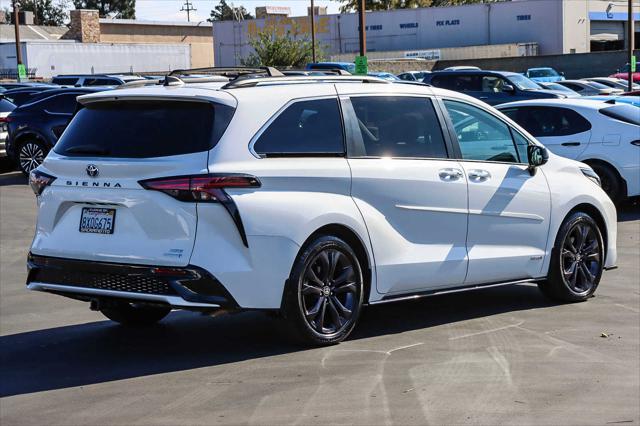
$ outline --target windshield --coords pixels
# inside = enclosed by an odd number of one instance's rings
[[[539,90],[543,88],[533,81],[526,77],[518,74],[514,74],[509,76],[508,74],[507,79],[519,89],[522,90]]]
[[[589,81],[587,84],[591,87],[598,89],[610,89],[611,87],[604,85],[604,84],[592,81]]]
[[[542,69],[533,69],[529,71],[529,76],[532,77],[555,77],[560,75],[553,69],[551,68],[544,68]]]
[[[600,109],[599,112],[604,115],[626,123],[632,124],[640,126],[640,115],[638,107],[627,104],[619,104]]]
[[[544,83],[542,86],[545,88],[552,90],[560,91],[570,93],[576,93],[576,92],[563,85],[555,83]]]

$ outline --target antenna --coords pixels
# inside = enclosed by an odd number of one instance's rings
[[[186,11],[187,13],[187,19],[189,23],[190,21],[190,12],[193,11],[197,11],[197,10],[190,1],[191,0],[185,0],[185,2],[180,11]]]

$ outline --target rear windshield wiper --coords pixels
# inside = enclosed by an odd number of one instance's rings
[[[106,148],[95,145],[76,145],[78,146],[73,146],[66,149],[64,153],[75,154],[99,155],[108,155],[110,151]]]

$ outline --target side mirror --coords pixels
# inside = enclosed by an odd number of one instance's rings
[[[514,93],[515,91],[515,87],[509,84],[506,84],[502,86],[502,91],[505,92],[510,93]]]
[[[560,73],[561,76],[565,76],[565,73],[564,72],[560,72]]]
[[[548,150],[544,147],[537,145],[529,145],[527,148],[528,159],[529,165],[529,169],[532,175],[535,173],[536,168],[543,165],[547,163],[549,156]]]

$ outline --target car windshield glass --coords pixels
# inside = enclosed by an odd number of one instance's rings
[[[550,68],[547,68],[543,69],[534,69],[529,71],[529,76],[538,78],[539,77],[555,77],[559,75],[556,71]]]
[[[627,104],[619,104],[608,107],[600,109],[599,112],[604,115],[626,123],[632,124],[640,126],[640,108]]]
[[[591,81],[587,83],[589,86],[598,89],[609,89],[610,87],[600,83],[592,81]]]
[[[186,154],[207,151],[215,145],[230,122],[234,109],[227,106],[205,102],[171,101],[156,102],[148,101],[118,101],[114,102],[99,102],[87,105],[77,113],[54,148],[55,153],[68,156],[100,156],[126,158],[147,158]]]
[[[513,75],[508,75],[507,77],[510,82],[515,85],[518,89],[523,90],[538,90],[542,87],[536,83],[525,76],[515,74]]]
[[[546,83],[542,86],[545,88],[552,90],[560,91],[570,93],[576,93],[576,92],[560,84],[554,83]]]

